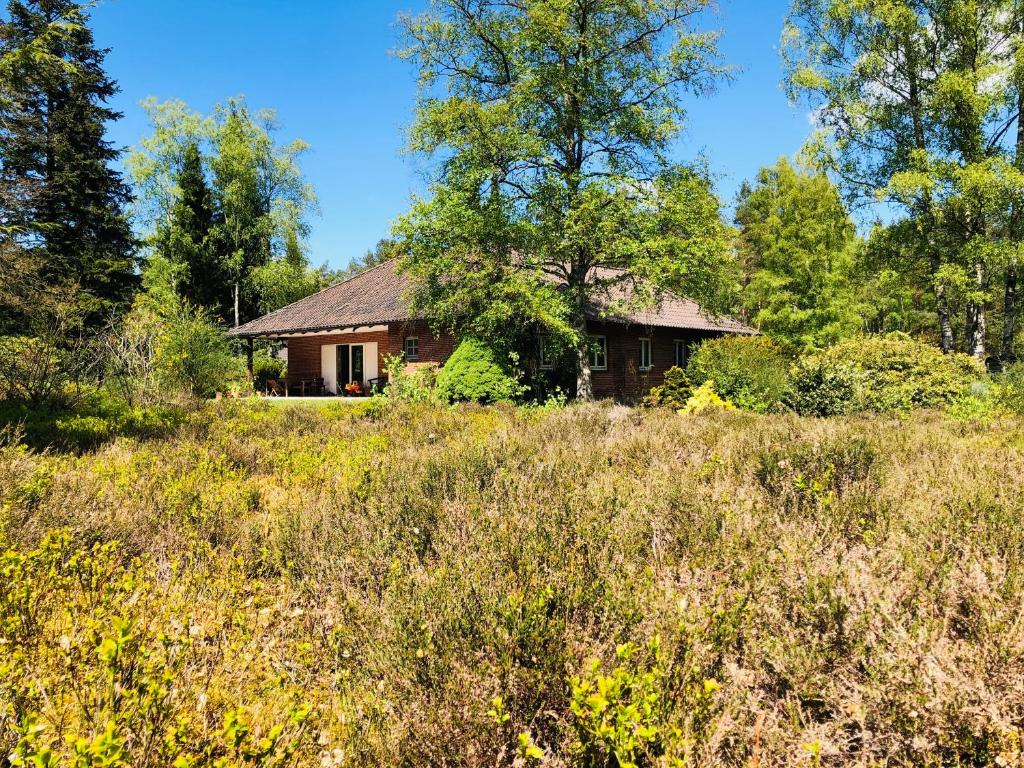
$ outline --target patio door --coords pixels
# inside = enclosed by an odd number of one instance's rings
[[[327,391],[342,395],[345,385],[354,381],[359,383],[364,389],[368,388],[369,382],[378,376],[377,342],[368,342],[359,344],[322,345],[321,372]]]

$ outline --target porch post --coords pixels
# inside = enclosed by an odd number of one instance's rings
[[[254,343],[252,337],[248,337],[247,340],[246,347],[247,369],[250,382],[254,382]]]

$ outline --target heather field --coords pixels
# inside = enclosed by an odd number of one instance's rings
[[[24,448],[8,431],[0,465],[0,752],[13,765],[137,766],[534,765],[550,766],[1021,765],[1024,734],[1024,433],[1018,420],[973,423],[937,413],[822,419],[730,412],[688,416],[600,404],[548,409],[412,406],[372,403],[280,408],[248,403],[211,403],[155,436],[115,438],[81,454]]]

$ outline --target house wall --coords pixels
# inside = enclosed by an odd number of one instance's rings
[[[608,369],[604,371],[594,370],[592,376],[595,398],[609,398],[629,402],[638,400],[647,394],[652,387],[661,385],[664,380],[664,373],[675,364],[674,355],[675,340],[682,340],[692,348],[704,340],[721,334],[688,330],[592,323],[590,329],[592,335],[606,335],[608,348]],[[651,370],[640,371],[640,338],[651,339]]]
[[[287,338],[288,377],[316,377],[321,375],[321,347],[325,345],[377,343],[377,370],[381,375],[385,370],[386,360],[390,357],[402,353],[406,337],[415,336],[419,338],[420,362],[435,362],[442,363],[449,357],[455,346],[455,339],[446,333],[435,337],[424,323],[391,324],[387,330]]]
[[[653,387],[662,384],[665,371],[674,364],[674,340],[679,339],[693,346],[704,340],[721,334],[705,332],[592,323],[590,327],[592,334],[606,336],[608,344],[608,370],[593,372],[594,393],[597,398],[609,398],[629,402],[639,400]],[[450,334],[433,335],[424,322],[391,324],[386,331],[338,334],[292,338],[287,340],[289,376],[321,376],[321,346],[327,344],[352,344],[376,342],[378,353],[378,371],[384,373],[387,358],[403,353],[405,339],[411,335],[419,338],[419,364],[435,363],[441,365],[449,358],[457,342]],[[639,366],[640,340],[644,337],[651,339],[652,370],[642,372]]]

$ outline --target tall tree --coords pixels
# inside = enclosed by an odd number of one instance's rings
[[[742,307],[757,327],[787,347],[802,349],[825,345],[861,330],[863,326],[851,282],[854,266],[855,231],[853,223],[838,192],[825,175],[800,172],[784,157],[774,166],[761,169],[753,186],[745,185],[740,193],[736,214],[739,255],[748,279],[742,293]]]
[[[6,86],[0,104],[0,185],[8,189],[19,186],[31,190],[0,214],[0,220],[16,231],[19,242],[39,259],[44,280],[74,282],[81,288],[89,322],[99,324],[112,309],[125,306],[137,284],[136,244],[125,211],[131,195],[119,172],[111,166],[120,154],[105,138],[106,124],[121,116],[106,105],[118,88],[102,69],[107,51],[96,47],[88,22],[85,3],[74,0],[8,0],[7,17],[0,22],[0,69]]]
[[[1020,105],[1014,58],[1019,47],[1019,10],[1011,0],[877,0],[851,3],[844,0],[794,0],[784,38],[789,67],[788,80],[793,96],[809,99],[834,158],[834,166],[852,195],[866,201],[882,200],[902,208],[918,228],[922,258],[928,263],[933,283],[941,347],[947,352],[954,348],[954,328],[949,309],[950,293],[957,283],[966,286],[964,347],[979,359],[986,356],[986,306],[994,273],[1008,262],[1007,212],[1011,200],[1020,198],[1022,177],[1016,165],[1014,137]]]
[[[149,228],[152,248],[174,261],[181,259],[167,248],[175,242],[164,235],[175,230],[175,221],[212,220],[209,233],[193,232],[191,245],[199,245],[199,234],[207,244],[193,255],[201,260],[204,287],[181,285],[181,290],[217,315],[238,324],[320,288],[323,273],[310,269],[301,243],[308,232],[307,215],[316,208],[315,194],[304,178],[298,161],[308,145],[298,140],[282,145],[275,140],[275,117],[271,111],[251,112],[240,97],[217,106],[210,117],[195,114],[182,102],[145,102],[154,129],[131,153],[127,162],[140,195],[137,207],[142,225]],[[205,200],[199,181],[208,186],[209,202]],[[189,253],[189,238],[181,238],[185,253]]]
[[[422,91],[411,139],[411,149],[441,158],[429,200],[419,201],[398,226],[409,252],[403,261],[421,287],[417,301],[440,323],[506,326],[511,322],[537,322],[562,335],[574,346],[578,397],[592,398],[587,316],[603,294],[630,283],[638,300],[655,303],[665,290],[688,294],[711,308],[723,305],[722,268],[727,259],[727,239],[717,200],[702,174],[670,166],[666,155],[683,122],[682,92],[705,94],[726,71],[719,65],[716,33],[698,30],[710,0],[525,0],[521,2],[434,0],[426,14],[402,19],[407,46],[402,54],[419,68]]]
[[[206,178],[202,156],[197,143],[188,143],[185,149],[177,182],[179,192],[167,222],[162,228],[159,236],[163,253],[178,270],[179,291],[182,297],[198,306],[206,308],[216,316],[227,317],[228,306],[224,294],[225,273],[221,243],[218,230],[218,220],[212,192]]]

